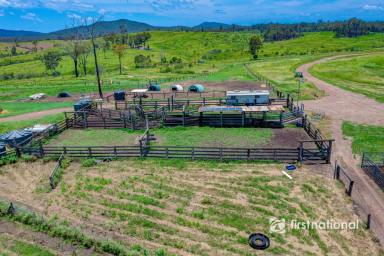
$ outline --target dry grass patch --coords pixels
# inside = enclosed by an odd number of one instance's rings
[[[275,217],[289,220],[304,220],[317,221],[329,219],[337,221],[353,221],[358,219],[353,210],[351,201],[346,197],[342,188],[334,181],[314,173],[304,167],[293,173],[293,181],[282,175],[283,165],[243,163],[194,162],[174,160],[132,160],[116,161],[86,168],[75,162],[65,172],[62,181],[54,192],[43,194],[32,194],[33,202],[45,207],[49,216],[57,215],[93,235],[120,241],[127,246],[139,245],[145,248],[154,249],[164,248],[167,252],[179,255],[254,255],[254,251],[247,244],[248,234],[255,232],[263,232],[271,238],[271,247],[263,254],[270,255],[306,255],[310,254],[327,255],[357,255],[361,254],[378,255],[380,251],[378,243],[373,242],[373,235],[362,228],[356,231],[293,230],[289,229],[285,234],[269,233],[269,217]]]

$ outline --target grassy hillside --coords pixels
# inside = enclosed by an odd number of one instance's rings
[[[383,54],[374,54],[376,55],[362,56],[331,61],[313,66],[311,70],[310,70],[312,74],[330,83],[350,91],[363,94],[380,102],[384,103],[384,58]]]
[[[263,58],[256,62],[249,64],[248,66],[252,71],[257,73],[267,78],[272,81],[274,85],[282,91],[290,93],[294,98],[297,98],[298,80],[294,76],[296,68],[302,64],[319,58],[323,55],[303,55],[301,56],[289,56],[282,58],[283,57]],[[305,84],[301,84],[301,100],[308,99],[312,99],[320,97],[323,95],[323,92],[313,85],[308,83],[303,83]]]
[[[157,32],[151,32],[152,36],[149,42],[152,51],[136,50],[129,49],[123,59],[123,75],[118,75],[118,61],[111,51],[104,53],[100,48],[99,55],[102,71],[102,76],[105,88],[111,81],[117,86],[110,88],[122,87],[131,88],[140,81],[144,82],[150,79],[168,78],[179,79],[185,79],[191,76],[200,76],[203,81],[205,74],[219,72],[226,69],[229,64],[251,61],[248,51],[248,41],[252,33],[179,32]],[[26,96],[25,89],[29,93],[39,91],[47,92],[53,94],[60,90],[66,90],[74,92],[95,90],[94,86],[87,88],[88,85],[95,85],[95,80],[93,74],[94,68],[92,59],[89,55],[89,71],[90,75],[76,79],[73,75],[73,65],[69,57],[64,57],[58,69],[62,76],[58,77],[46,76],[44,65],[37,59],[41,52],[14,57],[10,60],[18,63],[2,66],[0,75],[12,74],[20,79],[12,79],[0,81],[0,92],[4,92],[2,99],[9,99]],[[266,43],[260,55],[260,60],[256,62],[270,63],[270,59],[264,57],[282,56],[301,55],[301,56],[322,54],[331,52],[350,51],[362,51],[384,46],[384,36],[380,34],[373,34],[353,39],[335,38],[333,33],[323,32],[325,33],[308,33],[304,37],[292,40],[270,43]],[[185,64],[180,70],[172,68],[171,72],[165,73],[159,72],[163,67],[159,65],[151,68],[138,69],[134,67],[133,58],[139,54],[150,55],[153,63],[160,63],[160,56],[165,56],[168,60],[173,57],[180,57]],[[286,59],[290,67],[296,65],[290,59]],[[2,60],[5,64],[10,61],[8,56]],[[205,63],[197,63],[204,55]],[[281,68],[286,72],[290,72],[290,68]],[[277,68],[272,59],[271,66]],[[244,70],[237,70],[241,76]],[[266,68],[263,73],[270,74]],[[273,80],[275,75],[269,75]],[[22,76],[32,76],[26,79]],[[53,42],[57,46],[60,42]]]

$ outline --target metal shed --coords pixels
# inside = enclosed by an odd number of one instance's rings
[[[91,105],[93,100],[85,98],[87,99],[82,99],[78,101],[78,102],[74,104],[74,111],[79,111],[84,109],[88,109]]]
[[[228,105],[248,105],[250,106],[255,105],[259,105],[263,104],[266,105],[270,103],[269,97],[271,93],[267,90],[254,90],[252,91],[227,91],[226,96],[226,101]]]
[[[171,85],[171,91],[176,91],[180,92],[184,91],[184,89],[181,85],[177,84],[175,85]]]
[[[149,91],[161,91],[161,88],[159,84],[151,84],[148,88]]]
[[[114,97],[115,101],[124,101],[125,99],[125,91],[121,90],[116,91],[114,93]]]
[[[188,89],[189,92],[204,92],[205,90],[204,86],[200,84],[193,84],[195,85],[191,85]]]
[[[0,142],[7,144],[14,147],[17,145],[24,145],[30,142],[32,138],[32,132],[27,130],[14,130],[16,131],[12,131],[5,134],[0,135]]]

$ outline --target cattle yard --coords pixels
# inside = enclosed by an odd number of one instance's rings
[[[69,220],[79,219],[83,230],[91,230],[99,236],[109,236],[120,242],[126,234],[134,239],[127,244],[140,243],[139,252],[144,248],[155,249],[160,247],[177,254],[198,254],[247,255],[252,251],[244,246],[243,235],[255,228],[244,229],[251,221],[252,211],[263,213],[256,222],[260,225],[268,225],[263,219],[272,214],[261,205],[252,200],[254,191],[240,180],[263,180],[265,188],[273,198],[281,198],[280,192],[293,189],[281,177],[275,180],[282,163],[299,164],[329,164],[331,160],[333,139],[325,138],[306,115],[304,105],[296,105],[292,97],[276,90],[266,82],[260,82],[253,88],[249,85],[246,91],[233,91],[230,98],[224,91],[189,92],[149,92],[142,89],[133,92],[124,92],[123,100],[112,94],[105,101],[93,100],[83,100],[74,105],[74,111],[64,113],[64,119],[33,135],[25,141],[17,142],[14,149],[7,148],[2,161],[17,162],[11,158],[42,158],[33,164],[44,166],[44,172],[33,179],[35,192],[48,198],[27,198],[21,194],[24,189],[17,193],[9,191],[11,201],[35,206],[32,210],[20,210],[19,205],[2,203],[17,219],[17,212],[36,211],[35,207],[40,208],[48,207],[45,214],[52,216],[59,208],[66,212],[58,217]],[[303,252],[314,251],[325,253],[335,250],[322,242],[330,239],[327,233],[316,234],[315,244],[302,246],[293,242],[288,250],[282,246],[284,239],[279,235],[268,233],[275,241],[272,251],[277,254],[288,254],[295,250]],[[267,102],[258,103],[240,102],[231,96],[251,92],[253,97],[260,88],[270,93]],[[306,167],[300,167],[300,174],[293,174],[294,178],[314,184],[314,173]],[[297,211],[309,214],[310,209],[299,202],[299,207],[286,205],[290,210],[281,214],[293,217]],[[233,189],[241,188],[244,198],[234,198],[235,191],[227,190],[228,195],[219,196],[230,183],[238,183]],[[117,227],[127,222],[136,224],[128,229],[122,230]],[[203,183],[201,178],[213,174],[211,182]],[[307,193],[313,189],[301,184],[300,191]],[[170,226],[170,220],[176,213],[178,221]],[[308,240],[305,236],[293,234],[300,241]],[[320,200],[332,197],[319,192]],[[207,188],[202,196],[197,191],[202,187]],[[173,185],[165,185],[172,174]],[[49,200],[51,204],[45,207],[41,200]],[[225,226],[225,230],[219,233],[217,225]],[[315,191],[327,191],[321,184]],[[376,253],[376,244],[371,244],[371,251]],[[227,238],[229,233],[236,237],[236,241]],[[186,191],[176,190],[177,186],[186,187]],[[273,208],[280,208],[286,198]],[[243,213],[231,216],[233,212],[239,210]],[[195,171],[200,166],[204,168],[202,172]],[[203,229],[203,223],[213,223]],[[172,193],[178,193],[182,197],[174,197]],[[99,242],[92,240],[96,249]],[[186,172],[192,179],[185,179]],[[219,246],[218,239],[222,242],[224,247]],[[201,246],[202,238],[207,245]],[[22,162],[14,166],[19,169]],[[228,99],[237,102],[229,104]],[[275,181],[280,185],[274,188]],[[107,222],[99,221],[105,217]],[[50,160],[57,161],[54,165]],[[177,239],[171,234],[177,234]]]
[[[165,100],[154,100],[149,96],[157,93],[145,92],[141,89],[135,92],[132,99],[129,92],[123,96],[128,99],[103,102],[99,101],[82,101],[76,104],[74,112],[65,112],[65,119],[40,134],[36,134],[29,144],[16,148],[16,153],[35,155],[40,157],[49,156],[59,156],[63,153],[69,157],[108,159],[133,157],[150,158],[181,158],[194,160],[205,159],[229,160],[268,161],[299,162],[310,163],[329,163],[332,151],[332,140],[324,138],[319,130],[310,122],[305,114],[303,105],[299,106],[295,105],[292,97],[284,94],[263,83],[257,83],[256,88],[263,88],[264,95],[268,88],[271,94],[267,101],[259,104],[252,104],[242,103],[229,105],[226,98],[217,99],[201,97],[199,92],[189,93],[182,99],[178,99],[175,93]],[[100,134],[97,128],[108,130],[122,129],[127,132],[118,134],[115,141],[111,140],[107,134],[105,141],[99,139]],[[197,141],[193,143],[187,142],[205,137],[220,137],[214,140],[205,139],[204,143]],[[84,130],[95,129],[92,136],[86,140],[82,136],[89,136],[90,132],[78,132]],[[180,130],[175,126],[185,128],[184,133],[180,134]],[[71,138],[79,143],[65,143],[66,139],[71,142]],[[177,143],[171,143],[176,138],[180,138]],[[257,141],[258,137],[263,137],[264,140]],[[77,134],[74,138],[71,131]],[[257,91],[250,88],[252,93]],[[245,143],[248,139],[252,143]],[[124,106],[121,110],[118,106]],[[124,141],[123,144],[116,141]]]

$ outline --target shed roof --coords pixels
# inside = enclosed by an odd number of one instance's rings
[[[241,91],[237,90],[239,91],[227,91],[226,94],[228,96],[248,96],[265,95],[270,95],[270,92],[267,90],[247,90]]]
[[[134,89],[130,92],[135,93],[145,93],[149,90],[147,89]]]
[[[270,106],[209,106],[201,107],[199,108],[199,112],[249,112],[247,113],[254,112],[280,112],[284,111],[284,107],[281,105],[274,105]]]

